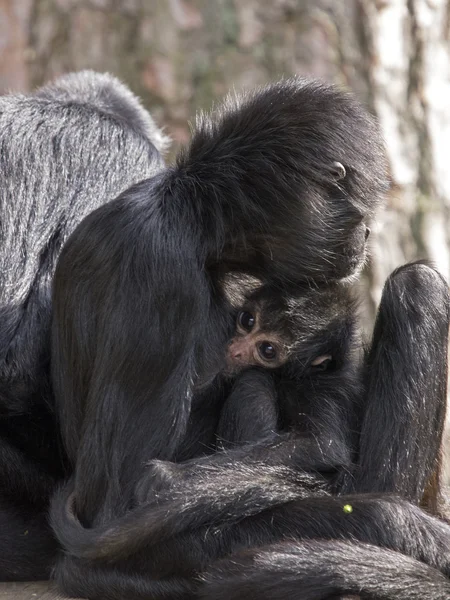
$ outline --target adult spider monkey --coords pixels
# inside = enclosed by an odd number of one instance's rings
[[[150,459],[172,459],[183,444],[195,386],[223,368],[223,352],[234,325],[222,284],[223,276],[231,270],[248,273],[280,288],[327,284],[355,275],[364,260],[366,224],[386,188],[384,155],[374,122],[350,96],[330,86],[297,78],[272,85],[235,100],[230,99],[217,113],[200,121],[188,151],[180,154],[176,165],[128,189],[119,197],[89,214],[64,246],[55,275],[53,296],[52,371],[58,416],[66,450],[74,470],[78,514],[83,522],[94,526],[128,510],[136,483],[146,474],[143,465]],[[345,168],[345,177],[336,166],[337,160]],[[150,424],[136,429],[137,422]]]
[[[2,408],[0,465],[4,483],[1,496],[1,549],[0,572],[3,579],[24,579],[48,576],[56,552],[55,545],[46,528],[45,515],[48,498],[57,483],[71,469],[57,443],[58,432],[54,421],[52,396],[48,381],[48,342],[46,334],[50,315],[49,287],[57,257],[66,238],[83,216],[143,176],[150,176],[161,169],[162,163],[157,148],[161,147],[161,136],[133,96],[113,78],[88,73],[66,77],[28,97],[10,96],[1,99],[1,118],[2,182],[0,199],[2,210],[2,313],[1,328],[3,355],[1,365],[1,404]],[[252,504],[252,510],[259,510],[259,502],[282,503],[299,495],[324,494],[329,484],[329,469],[347,464],[347,449],[335,441],[337,449],[334,457],[329,449],[326,453],[312,439],[310,445],[310,464],[303,456],[303,465],[311,468],[319,466],[327,476],[319,476],[307,471],[298,473],[288,468],[293,443],[282,445],[281,455],[266,452],[263,444],[250,449],[254,460],[246,463],[247,448],[243,447],[241,455],[217,455],[218,467],[207,467],[209,485],[205,486],[205,469],[189,474],[189,462],[183,468],[188,475],[187,486],[172,465],[154,465],[145,470],[156,472],[156,478],[144,476],[130,496],[132,503],[145,498],[149,483],[159,478],[158,471],[165,470],[170,485],[182,483],[175,496],[179,502],[173,509],[172,518],[179,519],[178,509],[192,509],[191,520],[198,521],[197,509],[192,501],[199,487],[206,492],[203,498],[205,509],[211,509],[220,493],[220,483],[234,481],[237,494],[248,481],[250,474],[254,475],[254,487],[247,490],[247,497],[254,500],[242,506],[228,495],[228,502],[233,504],[237,520],[245,518]],[[355,178],[339,190],[343,195],[338,206],[327,205],[326,201],[335,199],[334,186],[328,197],[327,179],[324,183],[327,197],[317,198],[317,189],[310,189],[313,198],[327,209],[321,217],[332,235],[320,248],[326,277],[330,280],[334,275],[326,252],[335,253],[336,277],[351,273],[362,256],[361,247],[366,230],[354,216],[358,212],[368,215],[361,207],[370,203],[370,196],[378,197],[383,187],[380,158],[373,163],[363,155],[360,163],[368,170]],[[233,408],[244,396],[243,388],[256,387],[265,394],[268,405],[273,397],[273,381],[262,373],[247,373],[239,378],[226,406]],[[250,270],[256,274],[270,275],[271,270],[263,265],[269,254],[264,244],[277,242],[266,235],[257,245]],[[226,413],[222,411],[219,429],[229,441],[247,441],[246,431],[234,432]],[[415,526],[425,528],[424,554],[428,556],[437,527],[434,522],[422,521],[418,512]],[[438,381],[444,355],[440,346],[439,329],[432,326],[427,330],[439,355],[434,366]],[[187,519],[179,528],[188,527],[187,532],[179,534],[193,553],[198,546],[198,533]],[[326,171],[334,184],[345,181],[352,166],[342,169],[333,159]],[[429,472],[429,463],[434,451],[432,446],[418,456],[419,480]],[[245,540],[255,524],[254,518],[233,531],[234,546]],[[376,543],[402,547],[403,551],[414,554],[406,542],[389,541],[380,524],[381,533],[372,535]],[[423,428],[426,423],[423,413],[415,411],[415,425],[409,427],[406,440],[412,432],[424,437]],[[433,393],[424,391],[438,422],[441,393],[434,388]],[[227,265],[210,264],[211,274],[229,268],[239,268],[239,261],[230,254]],[[279,129],[267,157],[283,140],[297,143]],[[319,215],[306,218],[299,226],[314,222],[313,234],[320,233]],[[107,576],[117,576],[122,587],[131,583],[121,571],[111,570]],[[278,117],[295,119],[299,108],[291,105],[285,117],[282,109]],[[252,197],[241,168],[239,190]],[[305,171],[298,170],[299,182],[305,185],[304,176],[314,172],[305,162]],[[75,561],[62,575],[73,577],[79,564]],[[303,278],[308,274],[308,244],[303,249],[305,258]],[[318,251],[311,245],[309,249],[309,264],[319,268],[312,255]],[[304,96],[314,96],[314,85],[305,84]],[[210,558],[223,555],[224,549],[212,547]],[[170,544],[166,540],[159,549],[170,557]],[[330,231],[336,220],[344,226],[338,233]],[[273,180],[272,184],[283,192],[286,182]],[[295,166],[284,166],[295,183]],[[325,128],[321,135],[337,134],[339,130]],[[400,475],[394,467],[387,472],[394,479]],[[90,572],[89,565],[81,563],[84,577]],[[164,569],[176,569],[176,562],[169,561]],[[302,441],[304,452],[309,441],[297,437],[296,444]],[[413,358],[417,357],[417,347],[409,345]],[[218,310],[219,322],[230,320]],[[262,156],[253,159],[253,173]],[[427,282],[427,289],[434,289],[436,281]],[[365,519],[377,521],[376,511]],[[313,119],[310,130],[312,136],[317,128]],[[174,547],[182,550],[183,544],[177,539]],[[282,405],[287,406],[285,420],[291,415],[289,404]],[[350,214],[343,218],[342,211],[346,206]],[[376,414],[376,401],[368,404]],[[191,558],[192,571],[200,571]],[[377,443],[375,435],[363,438]],[[388,527],[398,529],[398,519]],[[293,93],[301,82],[292,82]],[[205,374],[215,369],[206,364]],[[221,136],[212,132],[211,142]],[[420,347],[427,350],[428,337]],[[189,581],[181,581],[181,587],[190,586]],[[444,557],[437,567],[445,568]],[[196,484],[195,474],[200,475],[200,484]],[[226,499],[230,487],[220,496]],[[134,564],[125,559],[127,569]],[[321,282],[323,276],[317,272],[317,280]],[[270,460],[275,461],[277,476]],[[288,385],[290,374],[282,385]],[[386,401],[392,399],[388,390]],[[174,494],[166,499],[172,503]],[[411,372],[417,372],[410,362]],[[371,434],[371,422],[366,427]],[[161,520],[164,530],[168,524]],[[252,533],[253,544],[258,542]],[[219,571],[211,572],[212,579]],[[214,192],[214,178],[210,187]],[[348,518],[343,526],[348,528]]]
[[[327,497],[328,492],[367,488],[366,464],[370,464],[374,492],[397,491],[417,503],[438,466],[444,410],[448,304],[447,288],[433,270],[423,264],[404,268],[389,279],[364,377],[357,377],[349,354],[356,325],[354,313],[327,323],[327,328],[317,332],[320,351],[306,366],[309,370],[318,356],[330,356],[341,363],[312,378],[296,367],[280,383],[289,433],[176,466],[152,459],[176,459],[185,444],[195,389],[223,368],[223,353],[232,324],[222,284],[224,272],[239,271],[259,277],[264,283],[296,294],[313,286],[323,295],[334,288],[336,307],[346,279],[356,273],[363,259],[367,221],[386,186],[383,155],[373,123],[352,99],[333,88],[295,78],[258,90],[201,122],[188,151],[180,156],[176,166],[127,190],[118,199],[93,212],[79,226],[63,250],[55,278],[52,347],[52,371],[62,435],[75,474],[52,505],[54,531],[68,553],[58,566],[58,579],[67,592],[101,598],[215,596],[218,588],[199,586],[197,577],[215,560],[244,549],[292,538],[349,539],[388,547],[430,564],[423,568],[433,585],[419,588],[435,599],[449,592],[447,581],[433,568],[448,573],[449,527],[404,501],[361,496],[339,499]],[[375,549],[357,544],[348,548],[363,553],[368,576],[352,570],[349,584],[339,583],[336,569],[332,583],[336,592],[356,589],[394,598],[388,582],[369,583],[380,574]],[[311,407],[321,400],[326,407],[312,431],[296,431],[291,403],[307,388]],[[400,418],[406,427],[399,443],[389,436],[381,453],[371,454],[384,427],[397,425]],[[304,598],[321,598],[328,588],[312,581],[313,571],[297,584]],[[393,390],[384,388],[390,357],[396,355],[400,372]],[[403,470],[414,452],[418,472]],[[265,584],[261,569],[261,597],[274,597]],[[359,441],[351,442],[354,407]],[[233,568],[228,564],[220,581],[233,580]],[[401,566],[413,565],[407,557],[396,555]],[[241,584],[234,597],[245,597],[245,584]],[[334,541],[328,546],[334,554],[341,546]],[[355,461],[354,478],[345,477]],[[343,512],[343,501],[354,511],[350,514]],[[343,430],[335,439],[332,434],[342,424]],[[386,563],[392,557],[378,550]],[[435,440],[428,435],[437,424]],[[216,582],[218,570],[207,576]]]
[[[0,580],[48,579],[58,550],[47,521],[49,499],[59,482],[68,477],[70,469],[60,438],[50,380],[50,348],[51,286],[57,258],[65,241],[85,215],[143,178],[156,174],[164,165],[160,154],[166,140],[136,97],[122,84],[111,76],[87,71],[65,76],[27,96],[16,94],[0,97],[0,470]]]

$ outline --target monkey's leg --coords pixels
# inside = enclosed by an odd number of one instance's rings
[[[356,492],[395,492],[418,504],[427,490],[427,508],[436,513],[440,478],[440,457],[446,406],[447,378],[447,355],[450,299],[447,284],[437,272],[425,263],[413,263],[397,269],[386,282],[375,326],[372,345],[367,359],[366,372],[367,397],[360,438],[360,450],[355,483]],[[434,489],[427,487],[434,480]]]

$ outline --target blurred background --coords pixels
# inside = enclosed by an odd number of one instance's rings
[[[316,76],[352,89],[369,110],[377,116],[386,141],[394,187],[371,233],[372,261],[363,279],[365,326],[371,323],[385,278],[397,265],[416,258],[430,258],[448,279],[450,275],[450,74],[450,0],[0,0],[0,93],[29,90],[62,73],[87,68],[112,72],[128,84],[140,97],[174,141],[172,152],[189,138],[189,123],[197,110],[207,108],[231,88],[247,88],[293,74]]]

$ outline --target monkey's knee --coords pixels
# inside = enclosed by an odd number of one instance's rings
[[[449,292],[448,285],[444,278],[432,265],[425,261],[419,261],[406,264],[398,268],[391,274],[386,283],[385,290],[386,294],[392,297],[400,299],[406,294],[415,304],[423,302],[429,305],[430,301],[447,307],[449,303]]]
[[[391,328],[401,327],[402,323],[408,322],[413,336],[420,332],[429,340],[434,340],[439,329],[445,337],[449,323],[450,307],[450,299],[448,285],[442,275],[426,262],[417,262],[404,265],[393,272],[386,282],[383,292],[380,307],[380,314],[384,321],[389,323]]]

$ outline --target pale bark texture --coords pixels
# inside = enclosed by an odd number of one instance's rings
[[[417,258],[431,258],[445,276],[449,276],[450,165],[447,158],[450,146],[450,0],[0,0],[0,91],[27,90],[64,72],[86,68],[111,71],[129,84],[151,110],[159,123],[165,126],[177,145],[189,138],[188,122],[199,108],[207,108],[231,88],[241,89],[264,83],[284,75],[299,74],[320,77],[351,88],[378,118],[386,140],[394,188],[372,232],[373,260],[365,279],[367,323],[372,318],[386,277],[398,264]]]

